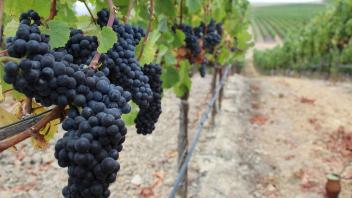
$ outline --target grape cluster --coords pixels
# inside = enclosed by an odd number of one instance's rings
[[[148,108],[141,108],[137,116],[135,121],[137,130],[137,133],[146,135],[152,133],[152,132],[155,128],[155,122],[156,124],[161,113],[161,96],[163,91],[162,86],[162,82],[160,79],[161,72],[161,68],[160,65],[156,64],[148,64],[144,65],[143,70],[144,74],[148,76],[150,85],[153,91],[153,99]]]
[[[197,27],[194,29],[195,35],[200,38],[202,37],[204,40],[204,46],[208,51],[212,53],[214,50],[214,49],[221,41],[222,33],[223,35],[222,24],[220,23],[215,23],[217,22],[213,19],[212,18],[210,22],[207,26],[203,23],[202,23]]]
[[[182,30],[185,35],[185,38],[186,48],[189,49],[193,57],[194,57],[198,56],[201,52],[201,47],[198,41],[199,37],[198,38],[194,31],[192,27],[188,25],[182,24],[177,27],[181,30]],[[176,28],[175,26],[174,29]]]
[[[9,55],[13,57],[20,58],[26,55],[29,57],[33,57],[35,55],[40,54],[44,54],[48,52],[50,47],[48,43],[49,40],[47,35],[41,33],[39,26],[41,24],[39,15],[32,10],[30,10],[26,13],[22,13],[20,17],[20,23],[17,31],[15,36],[7,38],[6,42],[6,46]]]
[[[81,112],[74,108],[69,109],[68,117],[63,122],[62,126],[64,130],[68,131],[63,138],[58,141],[55,147],[55,156],[58,160],[60,167],[68,167],[68,175],[69,173],[68,185],[62,190],[65,197],[79,198],[100,197],[109,197],[110,193],[108,189],[110,183],[114,182],[120,166],[117,160],[123,144],[127,130],[121,117],[121,113],[127,113],[131,110],[127,102],[131,99],[130,93],[125,91],[120,87],[110,84],[109,80],[99,71],[91,76],[86,78],[86,84],[90,84],[91,80],[96,79],[95,87],[93,86],[90,91],[95,96],[82,108]]]
[[[84,64],[89,65],[93,56],[94,56],[97,51],[98,43],[97,37],[93,36],[85,36],[81,30],[73,29],[70,33],[70,38],[65,47],[65,48],[69,54],[71,54],[74,58],[74,63],[77,64]]]
[[[142,69],[135,57],[135,47],[144,35],[143,30],[126,24],[120,24],[115,19],[113,28],[119,38],[118,42],[105,54],[101,55],[100,63],[102,67],[97,71],[86,66],[91,60],[96,52],[98,45],[96,37],[85,36],[81,30],[71,30],[70,38],[65,47],[51,50],[48,43],[49,37],[41,33],[38,27],[41,23],[39,15],[31,10],[20,16],[20,24],[15,37],[8,39],[7,48],[10,56],[22,58],[19,63],[7,62],[4,69],[4,81],[13,85],[15,89],[45,106],[57,105],[63,108],[69,106],[68,115],[62,123],[62,128],[67,131],[61,139],[55,144],[55,155],[61,167],[68,167],[68,184],[62,191],[64,197],[69,198],[109,197],[110,193],[108,188],[110,183],[114,182],[121,165],[117,162],[127,130],[121,116],[130,112],[131,108],[128,102],[133,99],[139,105],[141,110],[136,119],[137,133],[148,134],[152,132],[161,112],[161,99],[162,89],[160,77],[161,71],[160,65],[148,64]],[[105,9],[98,13],[100,26],[106,25],[109,12]]]
[[[116,179],[116,174],[119,169],[119,165],[116,161],[118,158],[118,154],[122,149],[122,145],[127,131],[121,118],[121,114],[125,113],[129,113],[131,108],[127,102],[131,99],[131,94],[120,87],[113,85],[105,76],[103,72],[81,67],[67,61],[69,59],[73,59],[71,55],[66,54],[60,59],[55,59],[54,55],[47,53],[38,61],[33,61],[25,59],[19,64],[12,62],[5,63],[5,75],[13,77],[12,81],[7,83],[13,83],[15,89],[25,94],[30,97],[33,97],[43,105],[48,106],[53,104],[61,106],[72,105],[67,117],[63,122],[62,128],[67,131],[62,139],[57,142],[55,148],[55,155],[61,167],[68,167],[69,178],[68,186],[63,189],[63,195],[66,197],[109,197],[108,185]],[[31,77],[33,72],[37,73],[36,78]],[[39,69],[33,68],[36,64],[40,65]],[[80,113],[76,107],[83,108]]]
[[[204,46],[208,51],[213,52],[215,47],[221,42],[222,30],[222,26],[219,22],[219,24],[216,24],[215,20],[212,19],[208,25],[207,27],[207,31],[204,37]]]
[[[142,29],[134,27],[128,24],[119,24],[116,18],[112,27],[116,33],[118,37],[118,42],[114,44],[113,48],[108,51],[107,54],[103,55],[101,59],[102,59],[103,67],[108,68],[110,72],[109,78],[114,84],[118,84],[128,91],[131,92],[133,100],[140,108],[147,108],[150,104],[153,99],[153,93],[148,82],[149,78],[144,74],[140,65],[135,56],[135,48],[143,36],[145,35]],[[107,16],[109,16],[109,12],[105,9],[104,9],[97,13],[99,17],[98,20],[99,24],[102,26],[106,25],[107,21]]]

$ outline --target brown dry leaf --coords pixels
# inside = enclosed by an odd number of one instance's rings
[[[301,103],[306,104],[314,104],[316,100],[305,97],[301,97],[300,100]]]
[[[286,160],[290,160],[296,157],[294,156],[296,155],[289,155],[283,158]]]
[[[156,177],[153,183],[152,187],[153,189],[161,186],[163,183],[165,175],[165,172],[163,171],[159,171],[155,173],[152,175]]]
[[[22,103],[20,102],[16,102],[11,108],[10,112],[14,115],[19,119],[21,119],[23,115],[22,112]]]
[[[142,187],[139,194],[141,196],[139,197],[146,198],[150,198],[154,196],[154,192],[152,187]]]
[[[250,85],[250,90],[254,92],[257,92],[259,89],[259,87],[255,85]]]
[[[310,118],[309,117],[308,122],[313,125],[314,123],[315,125],[318,120],[315,118]]]
[[[40,171],[45,171],[49,169],[50,167],[51,169],[51,164],[55,161],[51,160],[49,161],[48,161],[40,165],[39,170]]]
[[[16,153],[16,158],[18,161],[22,161],[24,158],[25,156],[24,147],[22,144],[21,148],[18,149]]]
[[[260,104],[257,102],[253,102],[252,104],[251,102],[251,107],[254,109],[259,109],[260,108]]]
[[[9,191],[14,192],[12,193],[21,192],[28,191],[32,189],[36,186],[36,182],[34,181],[26,184],[21,184],[16,186],[9,189]]]
[[[166,152],[164,155],[165,157],[169,159],[170,158],[176,157],[177,155],[177,150],[173,150]]]
[[[249,121],[250,121],[251,124],[264,125],[268,120],[268,118],[266,116],[258,114],[257,114],[253,116],[252,116]]]
[[[304,190],[310,190],[318,186],[318,183],[313,181],[307,181],[303,183],[299,186]]]

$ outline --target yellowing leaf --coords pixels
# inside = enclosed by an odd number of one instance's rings
[[[4,101],[5,98],[4,98],[2,86],[0,86],[0,102]]]
[[[19,119],[23,118],[22,117],[22,103],[20,102],[18,102],[12,107],[11,112],[11,113],[17,117]]]
[[[14,36],[16,32],[19,25],[19,23],[17,19],[13,19],[8,23],[7,23],[4,29],[4,33],[3,33],[5,37],[9,37]]]
[[[14,115],[8,112],[2,108],[0,106],[0,126],[4,126],[12,123],[18,121],[18,118]]]
[[[36,148],[41,149],[45,149],[48,147],[48,143],[54,138],[57,133],[58,129],[58,125],[60,124],[60,119],[55,119],[45,125],[39,132],[42,138],[37,138],[33,136],[32,135],[31,141],[32,145]],[[37,103],[36,102],[32,102],[33,112],[36,116],[37,115],[43,112],[47,111],[47,109],[41,106]]]

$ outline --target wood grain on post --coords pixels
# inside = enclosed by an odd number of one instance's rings
[[[188,119],[189,105],[188,100],[189,96],[189,92],[188,90],[182,98],[181,96],[180,113],[180,118],[178,140],[178,171],[180,171],[181,166],[186,158],[188,154]],[[177,193],[179,197],[183,198],[187,198],[188,189],[187,184],[188,177],[187,176],[187,171],[186,169],[183,179],[179,188],[178,189]]]
[[[214,66],[212,78],[211,85],[211,89],[210,91],[212,96],[214,93],[216,88],[217,80],[217,76],[218,70],[217,66]],[[210,122],[210,126],[214,126],[215,124],[215,117],[217,112],[216,111],[216,105],[214,105],[212,109]]]
[[[218,98],[218,105],[220,111],[222,106],[222,101],[224,93],[224,87],[221,87]],[[223,67],[222,67],[220,68],[219,69],[219,73],[218,71],[219,77],[219,83],[220,85],[223,75]]]

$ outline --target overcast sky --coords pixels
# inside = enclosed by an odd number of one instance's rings
[[[248,0],[252,3],[304,3],[317,2],[321,2],[321,0]]]
[[[252,3],[305,3],[318,2],[322,2],[322,0],[248,0]],[[82,2],[78,1],[77,3],[76,1],[75,7],[74,5],[76,11],[81,15],[83,14],[87,15],[89,14],[87,10]]]

